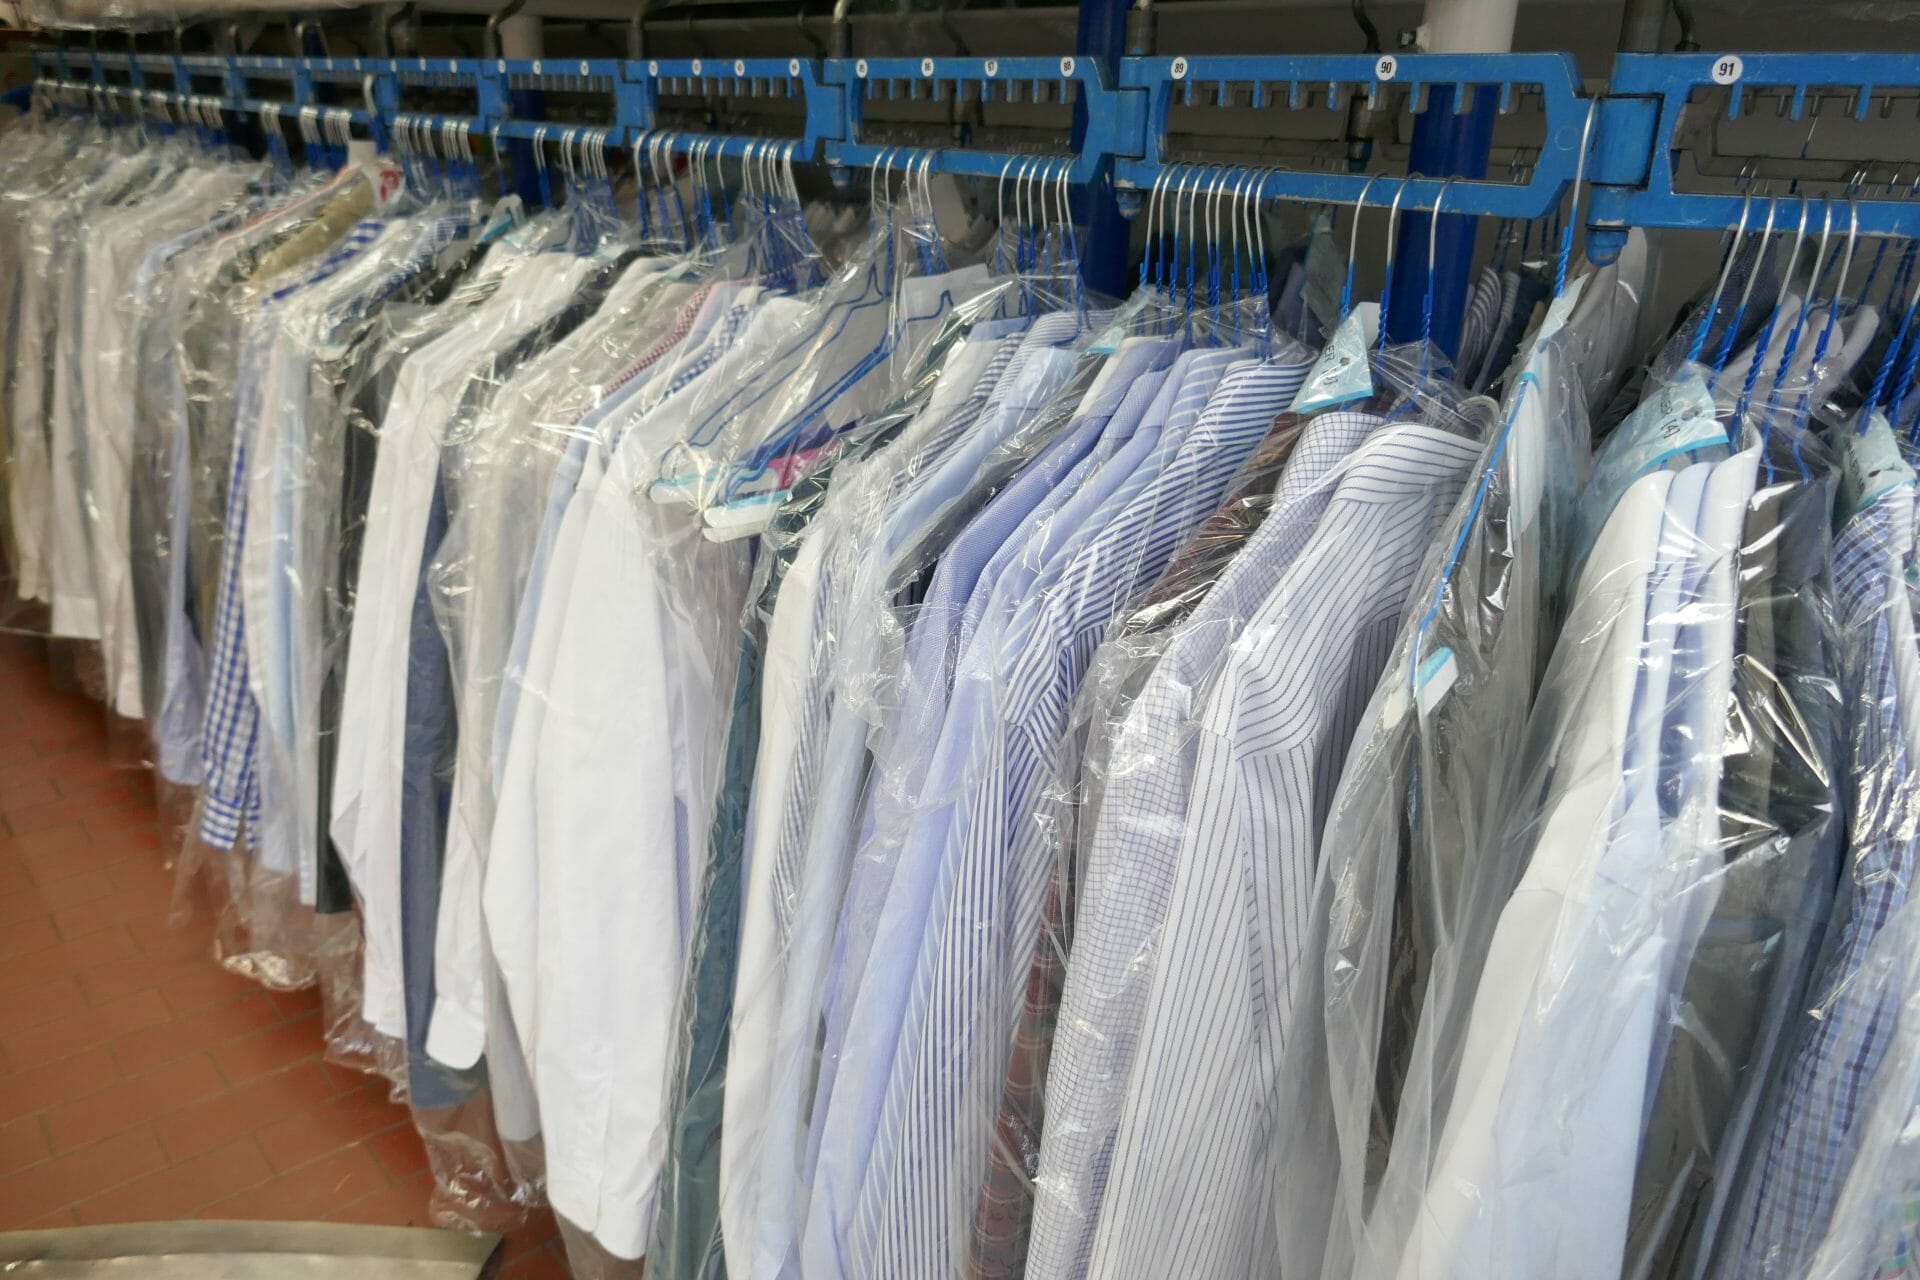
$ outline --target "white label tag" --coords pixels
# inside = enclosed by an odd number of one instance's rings
[[[1294,413],[1307,413],[1367,398],[1373,394],[1369,353],[1378,330],[1379,310],[1377,303],[1363,302],[1338,326],[1302,385],[1291,407]]]
[[[1427,717],[1457,682],[1460,670],[1455,652],[1447,647],[1440,647],[1420,662],[1416,678],[1416,695],[1419,712],[1423,718]]]
[[[1596,471],[1596,482],[1603,474],[1627,483],[1677,455],[1689,453],[1714,444],[1728,445],[1727,433],[1717,420],[1717,408],[1701,372],[1691,369],[1650,396],[1622,424],[1617,433],[1622,445],[1611,457],[1603,457]]]
[[[369,175],[377,210],[384,213],[390,211],[400,198],[405,188],[404,176],[399,166],[389,161],[381,161],[370,168]]]
[[[1844,517],[1851,518],[1889,492],[1902,487],[1912,488],[1916,482],[1915,473],[1905,460],[1885,414],[1876,410],[1864,424],[1858,423],[1843,435],[1839,503]]]
[[[515,195],[509,195],[496,202],[478,236],[480,243],[487,244],[510,233],[526,222],[525,212],[519,197]]]

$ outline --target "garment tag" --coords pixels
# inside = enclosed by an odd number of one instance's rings
[[[478,238],[481,244],[489,244],[507,234],[526,221],[522,203],[518,195],[508,195],[495,203]]]
[[[1729,445],[1727,434],[1717,419],[1716,405],[1700,370],[1689,367],[1681,376],[1654,392],[1622,423],[1597,463],[1592,487],[1599,491],[1623,489],[1635,479],[1672,458],[1714,445]]]
[[[1136,290],[1132,297],[1119,310],[1110,324],[1087,349],[1090,354],[1106,356],[1115,354],[1129,336],[1134,336],[1131,332],[1134,323],[1155,299],[1153,290],[1143,287]]]
[[[1459,671],[1457,657],[1451,648],[1443,646],[1429,654],[1419,665],[1416,675],[1416,697],[1420,715],[1426,718],[1457,682]]]
[[[1902,456],[1899,444],[1884,413],[1874,409],[1865,423],[1858,423],[1845,434],[1842,442],[1841,477],[1838,498],[1843,518],[1851,518],[1886,494],[1902,487],[1912,488],[1916,482],[1915,473]]]
[[[1619,499],[1636,479],[1673,458],[1716,446],[1731,449],[1701,368],[1690,364],[1672,381],[1650,394],[1603,444],[1579,506],[1577,546],[1590,549]]]
[[[1291,406],[1293,413],[1307,413],[1367,398],[1374,394],[1368,353],[1378,332],[1379,310],[1377,303],[1362,302],[1337,327],[1302,385]]]
[[[405,190],[404,174],[398,165],[390,161],[380,161],[371,167],[368,174],[372,189],[376,210],[383,213],[391,211]]]

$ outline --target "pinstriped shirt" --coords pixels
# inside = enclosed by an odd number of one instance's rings
[[[1094,1236],[1090,1275],[1235,1277],[1273,1273],[1270,1185],[1275,1171],[1264,1104],[1286,1036],[1289,991],[1304,935],[1320,830],[1346,747],[1388,655],[1419,561],[1479,452],[1476,441],[1428,427],[1410,426],[1379,435],[1352,459],[1314,538],[1230,646],[1198,722],[1193,790],[1141,1031]]]
[[[1108,624],[1128,598],[1157,577],[1193,528],[1215,510],[1229,482],[1305,377],[1305,362],[1241,363],[1237,351],[1200,352],[1185,370],[1154,465],[1118,490],[1110,515],[1093,514],[1081,535],[1063,542],[1001,634],[979,633],[994,642],[985,674],[1004,713],[986,722],[969,773],[980,779],[949,833],[949,845],[889,1093],[887,1122],[896,1136],[887,1166],[874,1165],[876,1274],[906,1277],[949,1274],[965,1264],[972,1218],[1052,863],[1052,842],[1037,820],[1053,755],[1075,688]]]
[[[1171,354],[1170,342],[1129,344],[1103,366],[1082,400],[1080,375],[1069,381],[1055,408],[1073,415],[1063,432],[948,544],[913,625],[900,709],[888,724],[889,747],[882,753],[846,898],[828,988],[826,1042],[810,1139],[817,1154],[803,1255],[810,1273],[846,1272],[845,1239],[866,1169],[892,1059],[902,1000],[895,990],[912,976],[906,962],[876,936],[902,848],[897,836],[913,823],[940,733],[952,667],[966,641],[966,603],[989,594],[1009,558],[1036,525],[1049,520],[1067,495],[1091,492],[1087,473],[1105,461],[1149,406],[1142,401],[1129,414],[1130,390],[1153,380],[1153,366]],[[882,954],[872,989],[862,986],[876,945]]]
[[[1472,378],[1478,370],[1493,339],[1495,329],[1500,317],[1502,294],[1500,274],[1491,264],[1483,268],[1473,287],[1463,319],[1459,348],[1455,361],[1455,367],[1464,379]]]
[[[1362,412],[1331,412],[1310,422],[1280,482],[1273,510],[1162,656],[1112,743],[1105,791],[1076,900],[1073,943],[1050,1067],[1029,1270],[1036,1276],[1080,1274],[1091,1251],[1092,1212],[1104,1193],[1107,1164],[1145,1007],[1155,935],[1164,920],[1181,843],[1196,746],[1190,726],[1215,665],[1310,541],[1333,495],[1341,464],[1383,420]]]

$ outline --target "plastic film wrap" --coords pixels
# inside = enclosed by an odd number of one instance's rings
[[[332,273],[366,246],[356,243],[337,261],[329,254],[373,206],[373,184],[365,173],[350,173],[192,251],[176,275],[170,324],[185,400],[184,417],[169,424],[177,434],[169,492],[170,557],[185,557],[170,574],[167,613],[186,622],[169,637],[178,646],[165,663],[168,696],[200,711],[179,728],[191,739],[176,749],[200,755],[202,791],[181,852],[176,890],[177,911],[203,886],[217,909],[215,953],[223,966],[284,990],[313,983],[316,922],[300,908],[299,860],[277,831],[268,840],[254,738],[260,723],[251,650],[271,633],[265,617],[252,637],[246,625],[249,588],[263,585],[245,570],[250,445],[263,418],[284,408],[270,380],[288,291]],[[262,518],[270,537],[272,512]]]
[[[960,373],[947,359],[979,322],[1006,304],[1007,281],[951,310],[927,347],[892,361],[913,374],[885,408],[861,418],[836,446],[803,467],[763,534],[743,617],[744,633],[728,718],[725,768],[709,840],[711,855],[701,890],[692,949],[680,1007],[684,1039],[675,1073],[673,1121],[660,1217],[648,1265],[666,1276],[700,1276],[721,1263],[720,1217],[721,1119],[727,1094],[731,1056],[728,1031],[733,1012],[747,860],[744,856],[761,734],[762,660],[775,603],[802,540],[842,482],[902,433],[922,410],[934,410],[943,376]],[[964,378],[945,385],[966,392]]]
[[[547,557],[541,526],[550,495],[574,450],[589,446],[594,410],[648,371],[642,366],[669,317],[693,299],[671,283],[670,261],[645,257],[624,267],[593,318],[517,371],[459,438],[459,481],[449,499],[448,526],[430,569],[435,608],[449,653],[459,734],[435,941],[435,995],[424,1047],[430,1058],[463,1069],[485,1057],[497,1126],[517,1185],[536,1191],[545,1183],[538,1110],[484,926],[481,894],[509,732],[518,700],[524,656],[516,629],[520,616],[536,614]]]
[[[915,599],[937,523],[966,495],[975,475],[1003,474],[1024,455],[1014,441],[1025,422],[1046,418],[1045,405],[1071,373],[1075,349],[1091,336],[1072,312],[1033,320],[993,318],[1020,300],[1001,286],[967,304],[959,287],[938,277],[906,281],[901,292],[936,289],[962,304],[952,315],[966,336],[953,343],[935,337],[939,356],[932,394],[916,414],[863,423],[848,456],[836,460],[833,482],[782,579],[769,626],[762,726],[753,790],[754,818],[747,835],[746,913],[733,1013],[734,1058],[727,1078],[721,1213],[729,1250],[760,1250],[770,1259],[798,1247],[805,1227],[811,1157],[810,1112],[817,1120],[835,1069],[834,1029],[846,1027],[847,1009],[823,1010],[820,983],[829,970],[862,961],[833,936],[842,900],[857,914],[858,874],[847,859],[862,792],[871,721],[890,705],[901,633],[892,601]],[[995,397],[1000,377],[1024,340],[1023,330],[1046,363],[1019,395]],[[821,1016],[828,1018],[830,1043],[819,1057],[798,1049]],[[800,750],[814,727],[824,747],[817,758]],[[764,1035],[792,1048],[767,1052]],[[927,336],[957,332],[950,325],[928,327]],[[747,1224],[765,1223],[763,1239]]]
[[[447,296],[408,328],[406,354],[388,353],[365,423],[380,415],[370,468],[363,473],[364,523],[360,526],[353,610],[341,683],[341,718],[327,826],[360,905],[363,930],[361,1013],[402,1085],[434,1166],[436,1220],[470,1229],[502,1228],[519,1222],[538,1190],[520,1186],[506,1163],[485,1070],[476,1062],[440,1063],[426,1051],[435,997],[435,952],[450,793],[457,762],[457,709],[450,656],[439,625],[434,565],[464,478],[464,449],[498,392],[530,358],[578,325],[601,297],[596,284],[611,265],[568,254],[526,252],[509,237],[493,244]],[[478,209],[450,211],[465,238],[478,231]]]
[[[1484,846],[1503,817],[1502,798],[1518,763],[1520,730],[1564,606],[1560,593],[1575,531],[1575,497],[1588,457],[1586,410],[1626,358],[1644,266],[1644,245],[1635,237],[1615,267],[1576,281],[1529,348],[1486,452],[1411,590],[1399,639],[1349,752],[1322,837],[1310,927],[1295,1002],[1295,1022],[1277,1080],[1278,1142],[1310,1155],[1282,1170],[1275,1194],[1282,1264],[1290,1272],[1344,1274],[1364,1247],[1367,1219],[1395,1134],[1403,1085],[1414,1068],[1416,1034],[1431,1009],[1450,1007],[1462,967],[1471,982],[1491,919],[1512,887],[1493,862],[1463,853]]]
[[[1519,878],[1488,938],[1470,999],[1423,1016],[1415,1072],[1402,1094],[1391,1159],[1367,1226],[1356,1275],[1670,1274],[1698,1269],[1729,1191],[1784,1017],[1805,977],[1837,841],[1833,680],[1829,674],[1828,459],[1788,414],[1735,449],[1702,371],[1686,366],[1669,387],[1657,387],[1603,449],[1584,503],[1597,530],[1526,732],[1497,862]]]

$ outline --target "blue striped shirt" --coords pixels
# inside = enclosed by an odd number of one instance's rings
[[[776,1050],[777,1059],[758,1171],[759,1250],[763,1262],[785,1257],[796,1248],[804,1227],[809,1104],[815,1095],[811,1051],[818,1041],[825,978],[849,868],[849,832],[864,768],[867,721],[854,709],[831,700],[830,667],[850,661],[841,648],[873,638],[849,610],[861,587],[878,587],[870,572],[910,550],[942,511],[966,495],[992,450],[1015,434],[1030,412],[1043,405],[1071,371],[1075,357],[1067,345],[1082,334],[1079,316],[1064,312],[1037,320],[1021,339],[1000,340],[967,398],[945,414],[927,414],[910,439],[901,441],[830,491],[829,506],[809,533],[809,547],[822,551],[821,582],[814,599],[816,643],[809,655],[819,695],[808,700],[797,740],[780,841],[773,854],[776,913],[787,950]]]
[[[975,644],[987,661],[959,678],[990,687],[988,716],[978,724],[962,775],[968,793],[955,810],[889,1091],[885,1123],[862,1210],[871,1226],[876,1275],[911,1277],[951,1273],[962,1265],[1017,1016],[1052,868],[1052,843],[1040,820],[1049,764],[1076,686],[1108,624],[1129,597],[1155,579],[1195,526],[1216,508],[1228,483],[1292,397],[1307,370],[1304,361],[1256,364],[1231,351],[1207,351],[1186,358],[1156,458],[1122,482],[1110,503],[1077,528],[1056,520],[1030,544],[1024,565],[1040,564],[1039,573],[1009,573],[996,588],[1020,600],[1003,630],[979,632]]]
[[[886,960],[874,975],[876,994],[862,994],[870,953],[894,876],[900,842],[893,837],[910,823],[917,804],[910,797],[925,780],[941,725],[951,666],[964,641],[963,606],[970,597],[990,591],[1009,550],[1069,494],[1087,490],[1079,482],[1086,469],[1111,452],[1110,438],[1131,431],[1122,419],[1133,377],[1171,354],[1171,344],[1158,341],[1125,348],[1099,376],[1061,435],[969,524],[943,552],[928,596],[916,615],[900,713],[888,725],[893,746],[883,761],[842,909],[834,962],[827,985],[827,1035],[809,1143],[818,1154],[803,1254],[809,1273],[834,1274],[848,1271],[845,1242],[869,1158],[898,1025],[899,998],[876,999],[879,987],[897,987],[911,975],[905,961]]]
[[[1037,1276],[1079,1274],[1091,1252],[1093,1218],[1087,1209],[1104,1195],[1107,1165],[1146,1005],[1151,969],[1139,962],[1151,953],[1172,892],[1196,749],[1191,727],[1209,679],[1228,647],[1305,548],[1332,498],[1339,467],[1383,420],[1369,413],[1333,412],[1318,416],[1305,430],[1283,474],[1273,509],[1188,621],[1180,626],[1121,725],[1093,727],[1114,735],[1104,797],[1094,822],[1091,849],[1076,890],[1073,945],[1050,1062],[1029,1271]]]
[[[1420,560],[1480,451],[1476,441],[1414,425],[1377,436],[1353,458],[1314,538],[1229,648],[1198,723],[1192,792],[1167,915],[1158,937],[1152,983],[1095,1230],[1090,1275],[1233,1277],[1274,1273],[1270,1190],[1276,1166],[1265,1102],[1285,1039],[1292,975],[1304,936],[1320,829],[1344,753],[1389,653]]]

